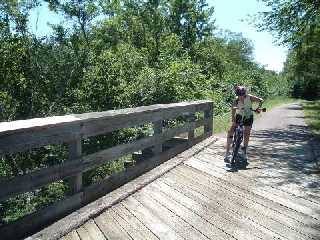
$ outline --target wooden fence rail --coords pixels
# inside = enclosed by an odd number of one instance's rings
[[[53,182],[67,179],[72,191],[70,196],[36,212],[20,219],[13,223],[0,227],[1,239],[19,238],[36,231],[82,206],[111,191],[190,147],[212,134],[213,126],[213,105],[211,101],[196,101],[171,104],[162,104],[102,112],[70,115],[0,123],[0,155],[18,153],[50,144],[67,144],[69,155],[68,159],[59,164],[10,179],[0,181],[0,201],[4,201],[19,194],[34,190]],[[154,134],[132,142],[119,145],[84,156],[82,154],[82,140],[89,137],[109,133],[116,130],[140,125],[153,122]],[[152,149],[152,155],[141,164],[130,167],[123,172],[111,175],[99,183],[86,187],[82,186],[82,173],[124,156],[145,149]],[[163,130],[163,120],[175,119],[180,116],[186,116],[189,120],[184,125]],[[188,139],[165,150],[165,145],[176,136],[186,132]],[[204,125],[204,132],[200,137],[195,137],[194,130]],[[204,118],[197,121],[193,115],[198,112],[203,112]]]

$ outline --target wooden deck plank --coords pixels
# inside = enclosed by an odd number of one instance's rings
[[[155,200],[164,205],[171,211],[178,215],[178,216],[186,221],[199,231],[210,239],[234,239],[233,236],[226,234],[223,229],[221,229],[209,222],[204,218],[195,213],[192,209],[188,208],[181,204],[176,197],[174,201],[172,196],[165,193],[161,189],[158,184],[158,181],[145,187],[141,192],[147,191],[151,191],[152,193],[150,196]]]
[[[238,178],[245,179],[249,179],[250,183],[254,183],[259,182],[261,186],[265,186],[267,188],[272,188],[272,191],[280,197],[283,197],[291,201],[296,204],[312,209],[317,209],[320,205],[317,203],[296,195],[288,190],[286,191],[281,189],[273,182],[274,176],[270,175],[264,178],[262,172],[264,171],[259,171],[259,169],[254,169],[254,168],[249,171],[241,171],[236,174]],[[219,171],[225,171],[225,164],[222,158],[217,155],[207,154],[201,153],[195,157],[200,160],[208,163],[213,165],[217,167]]]
[[[160,239],[183,239],[183,237],[181,236],[157,216],[153,214],[147,209],[138,201],[134,198],[133,197],[129,197],[123,201],[122,204],[127,208],[147,227]]]
[[[196,201],[205,205],[209,205],[212,207],[224,217],[228,214],[238,216],[239,219],[246,218],[250,222],[254,222],[271,231],[282,236],[283,238],[300,239],[316,239],[316,236],[311,234],[306,234],[287,224],[286,221],[278,221],[279,214],[269,215],[265,213],[269,210],[265,207],[257,210],[245,199],[234,196],[226,191],[215,191],[208,182],[198,177],[195,174],[187,176],[192,176],[192,178],[188,178],[180,175],[172,176],[173,174],[169,176],[160,180],[165,182],[165,183],[186,195],[192,198]],[[191,181],[193,177],[196,181]],[[313,234],[317,231],[313,230]]]
[[[194,214],[199,216],[208,222],[207,224],[211,224],[218,228],[222,230],[229,235],[237,239],[263,239],[267,240],[272,239],[272,235],[267,232],[262,232],[258,229],[253,226],[249,226],[248,221],[244,218],[237,218],[229,214],[229,216],[219,209],[213,207],[206,202],[205,204],[197,202],[198,199],[194,201],[189,195],[184,196],[184,198],[191,198],[187,200],[180,197],[178,198],[173,198],[170,196],[173,200],[178,201],[189,209],[194,212]],[[199,231],[203,231],[200,225]]]
[[[107,239],[113,240],[114,239],[132,239],[122,228],[116,221],[113,217],[108,214],[108,210],[107,210],[100,215],[94,219],[95,222],[106,238]]]
[[[86,229],[82,226],[80,227],[76,230],[81,240],[95,240],[93,239],[92,239]]]
[[[315,238],[320,235],[320,231],[310,226],[296,220],[277,211],[277,207],[275,208],[269,204],[265,204],[262,199],[253,199],[247,198],[248,194],[243,194],[243,191],[237,189],[223,186],[222,184],[207,176],[189,168],[185,166],[181,166],[171,171],[171,175],[166,175],[163,179],[167,182],[172,182],[179,185],[178,186],[182,189],[181,181],[185,181],[185,188],[189,188],[195,191],[197,191],[212,199],[219,200],[227,199],[227,201],[232,201],[232,203],[236,203],[242,208],[249,209],[265,216],[266,218],[273,219],[280,223],[286,228],[292,229],[297,232],[303,234],[307,237]],[[173,175],[174,174],[178,175],[183,178],[178,183],[179,177],[177,180]]]
[[[255,179],[264,184],[269,185],[276,189],[277,194],[281,194],[284,192],[287,194],[293,195],[300,204],[308,206],[310,205],[316,208],[320,207],[320,192],[313,191],[313,192],[310,191],[306,192],[306,188],[302,185],[292,183],[288,180],[288,176],[293,176],[297,179],[301,177],[306,181],[313,182],[318,181],[318,177],[311,177],[310,174],[303,174],[295,169],[293,170],[285,166],[274,166],[274,161],[270,167],[271,163],[267,163],[251,161],[248,167],[249,171],[241,171],[236,174],[243,177],[247,177],[251,179]],[[207,147],[204,151],[197,155],[197,158],[203,160],[208,161],[213,164],[220,168],[224,168],[225,164],[223,160],[223,156],[215,151],[210,152]]]
[[[229,182],[228,179],[215,171],[215,168],[208,169],[208,167],[202,164],[197,164],[193,166],[188,166],[190,165],[186,163],[184,171],[188,172],[188,168],[199,172],[203,176],[207,175],[208,178],[216,185],[222,186],[228,191],[238,195],[242,196],[247,199],[260,204],[267,207],[271,208],[280,213],[301,223],[311,226],[317,226],[314,228],[318,228],[319,222],[305,214],[295,211],[271,199],[266,198],[262,195],[256,194],[258,193],[253,192],[249,185],[245,184],[241,185],[234,183]]]
[[[88,233],[91,238],[91,239],[98,240],[106,240],[105,236],[103,234],[96,224],[93,220],[90,220],[83,225],[83,226]]]
[[[209,239],[205,236],[199,231],[194,228],[187,222],[182,219],[177,215],[158,202],[149,197],[152,193],[144,192],[143,193],[139,192],[134,195],[134,199],[135,198],[144,206],[154,214],[158,216],[163,221],[164,221],[167,225],[172,226],[173,229],[185,239],[191,239],[207,240]]]
[[[194,209],[197,213],[206,217],[209,222],[213,221],[212,222],[225,231],[233,236],[238,239],[257,238],[261,239],[265,239],[282,238],[279,234],[260,224],[252,219],[249,214],[242,214],[239,210],[240,206],[234,206],[227,201],[223,202],[215,199],[210,198],[204,195],[204,189],[201,189],[201,193],[195,190],[189,185],[181,185],[176,179],[161,179],[159,182],[166,188],[171,188],[175,191],[179,192],[180,200],[191,206],[189,202],[196,206]],[[203,188],[199,184],[198,189]]]
[[[297,196],[303,198],[308,201],[311,201],[320,205],[320,188],[312,188],[306,189],[306,185],[314,183],[319,181],[319,174],[310,174],[304,171],[298,171],[287,166],[287,163],[282,163],[278,161],[265,161],[265,159],[261,160],[260,156],[251,156],[249,162],[250,160],[250,165],[248,167],[250,173],[250,177],[258,179],[263,182],[270,185],[271,184],[281,190]],[[220,141],[217,144],[209,146],[202,151],[198,156],[207,155],[211,158],[214,154],[214,162],[221,167],[224,165],[223,157],[225,153]]]
[[[199,195],[198,196],[193,192],[191,195],[191,191],[186,192],[181,190],[176,189],[166,184],[162,180],[157,182],[157,185],[154,187],[159,191],[165,191],[165,194],[170,194],[167,196],[175,201],[178,201],[184,206],[194,212],[194,215],[199,216],[207,221],[207,224],[211,224],[225,233],[232,238],[239,239],[283,239],[281,236],[259,225],[254,222],[249,222],[247,216],[238,215],[233,213],[232,211],[221,208],[224,211],[219,211],[220,205],[216,204],[215,201],[209,201],[201,199]],[[204,228],[199,225],[200,231]]]
[[[221,181],[235,187],[248,191],[252,196],[264,199],[269,203],[279,205],[284,207],[280,210],[288,213],[288,215],[302,222],[304,222],[311,226],[319,227],[319,221],[306,213],[314,214],[320,211],[313,212],[309,209],[306,208],[307,213],[294,209],[297,205],[288,201],[287,202],[285,198],[281,198],[274,194],[271,189],[267,189],[264,184],[260,184],[256,185],[248,180],[247,181],[232,177],[231,175],[226,173],[207,163],[204,163],[200,161],[194,159],[191,161],[185,162],[185,164],[195,168],[212,176],[215,177]],[[287,208],[287,211],[283,210]]]
[[[77,230],[74,230],[72,231],[65,236],[59,239],[64,240],[80,240],[80,238],[77,232],[75,231]]]
[[[136,240],[143,239],[147,239],[154,240],[158,239],[153,233],[142,224],[137,226],[136,222],[133,220],[134,216],[129,213],[131,212],[126,213],[124,218],[119,212],[122,210],[119,211],[119,206],[122,206],[123,209],[126,209],[121,205],[120,204],[110,209],[108,212],[118,223],[128,234],[131,238]],[[130,215],[130,219],[126,217]],[[139,222],[136,218],[135,220]],[[143,227],[140,226],[142,225]]]
[[[318,209],[312,209],[300,204],[294,198],[288,194],[284,196],[283,192],[280,197],[277,193],[276,189],[248,178],[243,177],[239,175],[233,175],[229,173],[226,173],[226,171],[211,164],[200,159],[192,158],[184,163],[188,165],[201,170],[202,171],[218,177],[228,181],[233,184],[240,187],[248,188],[254,193],[270,200],[276,202],[289,208],[293,210],[304,214],[313,218],[317,221],[319,220],[319,211],[317,212]]]
[[[268,192],[266,193],[272,194],[272,198],[281,203],[284,204],[296,211],[298,211],[308,215],[320,221],[320,213],[316,213],[320,206],[318,204],[300,197],[288,192],[279,189],[271,183],[267,181],[258,180],[252,176],[251,177],[249,171],[243,171],[237,174],[231,174],[231,180],[235,180],[239,182],[246,182],[253,186],[257,186],[259,191]],[[212,157],[210,158],[199,155],[194,158],[199,160],[216,168],[216,170],[220,172],[225,173],[225,169],[221,164],[221,160],[220,162],[216,160],[212,162]]]
[[[121,204],[117,204],[113,209],[117,214],[129,224],[130,224],[128,231],[128,233],[130,233],[132,228],[132,230],[133,232],[142,236],[143,237],[137,239],[145,239],[154,240],[158,239],[152,232],[127,209]],[[131,235],[134,239],[134,235],[129,234]]]

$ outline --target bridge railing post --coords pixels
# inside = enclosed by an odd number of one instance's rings
[[[209,135],[212,135],[213,131],[213,104],[209,104],[209,108],[208,109],[204,111],[204,117],[207,121],[204,127],[204,132]]]
[[[195,129],[191,129],[188,133],[188,139],[189,143],[192,143],[193,139],[194,141],[195,133]],[[188,121],[191,122],[195,122],[196,118],[195,114],[194,113],[188,116]]]
[[[74,161],[80,157],[81,157],[82,153],[82,145],[80,137],[79,139],[77,139],[68,143],[68,151],[69,155],[68,157],[68,161]],[[67,179],[67,180],[69,187],[69,195],[72,195],[76,193],[81,191],[82,187],[82,173],[80,173],[78,174]]]
[[[158,120],[160,121],[153,122],[154,135],[161,134],[163,129],[163,122],[162,120]],[[163,149],[161,148],[163,148],[163,144],[161,143],[159,144],[158,144],[153,147],[153,151],[154,155],[161,153]]]

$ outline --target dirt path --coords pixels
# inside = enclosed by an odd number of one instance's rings
[[[263,115],[254,122],[252,134],[249,145],[248,154],[250,164],[248,170],[241,172],[243,174],[252,176],[263,183],[271,184],[277,188],[316,203],[320,205],[320,172],[316,164],[315,157],[312,150],[311,137],[304,120],[304,116],[301,105],[297,104],[291,104],[278,107],[273,109]],[[226,141],[225,134],[219,134],[220,139],[215,150],[223,156],[224,151],[223,147]]]

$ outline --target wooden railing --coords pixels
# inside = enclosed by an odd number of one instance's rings
[[[19,194],[34,190],[53,182],[67,179],[73,194],[55,203],[32,214],[24,217],[11,224],[0,227],[0,236],[4,238],[20,237],[27,233],[34,232],[86,204],[102,196],[190,147],[212,134],[213,124],[213,105],[211,101],[196,101],[171,104],[164,104],[101,112],[70,115],[0,123],[0,154],[17,153],[51,144],[68,144],[69,158],[60,164],[38,170],[6,180],[0,181],[0,202],[4,201]],[[153,123],[154,134],[132,142],[119,145],[85,156],[82,155],[82,140],[89,137],[109,133],[120,129],[138,126],[146,123]],[[123,172],[112,175],[100,182],[86,187],[82,186],[82,173],[129,154],[146,149],[153,154],[139,157],[140,163],[127,169]],[[190,119],[184,125],[164,130],[163,125],[164,120],[174,119],[182,115]],[[187,132],[188,140],[179,140],[180,144],[168,146],[174,137]],[[204,125],[204,132],[200,137],[195,137],[194,130]],[[204,112],[202,119],[196,120],[195,115],[199,112]]]

